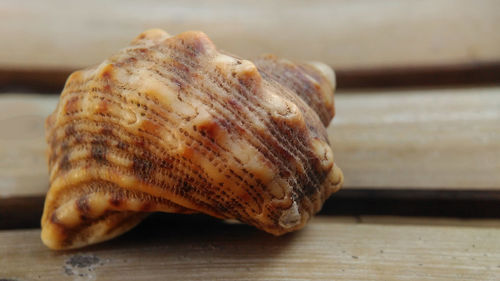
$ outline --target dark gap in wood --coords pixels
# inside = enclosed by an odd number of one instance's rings
[[[412,189],[408,190],[396,189],[381,189],[377,190],[371,189],[344,189],[333,195],[325,204],[320,214],[333,216],[340,215],[358,216],[365,215],[407,216],[430,217],[477,218],[500,218],[500,191],[482,190],[471,191],[443,190],[426,190]],[[39,196],[31,197],[7,198],[0,198],[0,229],[40,228],[40,220],[43,208],[44,197]],[[171,219],[180,220],[187,218],[170,214],[162,219]],[[207,216],[197,216],[196,219],[205,218]]]
[[[52,94],[61,92],[64,86],[67,77],[71,74],[72,70],[66,69],[38,69],[29,70],[25,69],[0,69],[0,92],[27,92],[48,93]]]
[[[337,77],[337,89],[370,88],[387,88],[410,87],[458,86],[471,85],[495,85],[500,84],[500,62],[490,62],[486,63],[473,63],[469,64],[417,67],[410,67],[406,68],[402,67],[352,70],[341,70],[336,71]]]
[[[410,67],[406,68],[402,67],[365,69],[336,69],[338,89],[377,88],[420,87],[451,86],[478,85],[495,85],[500,84],[500,62],[487,62],[483,63],[476,63],[455,65]],[[51,93],[60,93],[67,78],[74,69],[0,69],[0,92],[28,92]]]
[[[0,229],[10,229],[33,228],[39,228],[44,201],[45,196],[31,196],[29,197],[0,198]]]
[[[344,200],[356,199],[360,198],[375,199],[412,200],[472,200],[476,201],[485,200],[489,200],[500,201],[500,191],[495,188],[479,190],[470,189],[466,190],[440,189],[436,188],[430,189],[413,188],[407,187],[408,188],[382,189],[366,188],[346,189],[342,189],[338,192],[332,195],[329,200],[337,198]]]
[[[329,198],[322,209],[321,214],[326,215],[378,215],[401,216],[471,218],[500,218],[500,191],[487,191],[481,190],[473,191],[437,190],[379,190],[368,189],[364,190],[344,190]]]

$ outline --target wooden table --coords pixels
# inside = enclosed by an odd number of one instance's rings
[[[500,4],[496,1],[384,1],[281,1],[269,2],[212,1],[202,6],[198,1],[133,2],[91,0],[72,4],[59,0],[43,2],[6,0],[0,4],[0,144],[0,280],[500,280],[500,39],[496,28],[500,23]],[[221,221],[200,215],[154,214],[130,232],[112,241],[73,251],[51,251],[40,242],[39,222],[48,181],[43,120],[55,107],[59,92],[69,72],[77,68],[98,62],[123,45],[141,31],[151,27],[163,27],[173,34],[188,29],[203,29],[223,48],[249,58],[263,52],[272,52],[292,58],[322,60],[336,67],[340,89],[336,94],[337,115],[328,130],[336,161],[345,173],[345,187],[326,202],[322,212],[302,230],[280,237],[274,237],[245,225]]]

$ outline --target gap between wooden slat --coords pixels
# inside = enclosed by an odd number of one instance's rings
[[[500,218],[500,192],[488,190],[464,191],[436,190],[431,191],[415,189],[416,190],[372,189],[342,189],[325,202],[320,215],[337,216],[349,215],[364,216],[368,215],[387,216],[428,217],[470,218]],[[0,229],[40,228],[40,220],[43,208],[44,196],[31,196],[0,198]]]
[[[356,69],[336,69],[337,83],[337,88],[341,90],[346,89],[368,89],[406,87],[467,86],[468,85],[495,85],[500,84],[500,62],[489,62],[487,63],[480,63],[460,65],[438,65],[422,67],[390,68]],[[10,69],[0,68],[0,92],[10,92],[14,91],[23,92],[57,93],[62,91],[66,80],[70,73],[75,70],[63,69]]]

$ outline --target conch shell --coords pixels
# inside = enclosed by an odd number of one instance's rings
[[[145,31],[132,41],[131,45],[97,66],[75,72],[68,78],[57,108],[46,120],[50,189],[46,198],[42,220],[42,240],[49,247],[55,249],[76,248],[110,239],[131,229],[151,212],[202,213],[222,219],[236,219],[277,236],[303,227],[313,214],[320,210],[324,201],[342,185],[343,174],[335,164],[325,129],[334,115],[333,89],[335,76],[330,68],[320,63],[295,63],[268,55],[251,62],[217,50],[208,37],[203,32],[186,32],[172,37],[160,29]]]

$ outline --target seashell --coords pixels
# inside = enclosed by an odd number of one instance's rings
[[[296,63],[269,55],[263,56],[252,62],[217,50],[208,37],[203,32],[186,32],[172,37],[160,29],[143,32],[127,47],[97,66],[75,72],[68,78],[57,108],[46,120],[50,182],[42,219],[42,240],[49,247],[55,249],[76,248],[110,239],[131,229],[151,212],[202,213],[222,219],[236,219],[278,236],[302,228],[314,213],[320,210],[325,200],[343,184],[342,172],[335,164],[325,129],[334,115],[333,87],[335,83],[334,74],[330,68],[320,63]]]

